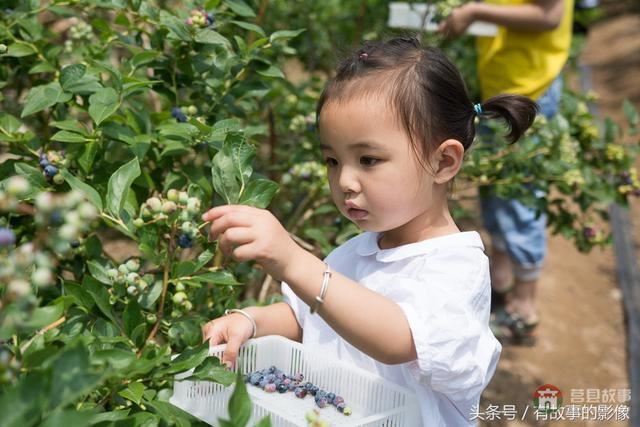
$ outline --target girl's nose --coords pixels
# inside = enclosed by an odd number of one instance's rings
[[[360,185],[357,173],[352,168],[346,167],[342,167],[339,173],[338,181],[340,188],[343,193],[355,193],[360,192]]]

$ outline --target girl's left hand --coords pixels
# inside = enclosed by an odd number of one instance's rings
[[[223,205],[211,209],[202,215],[202,220],[212,222],[209,234],[209,240],[218,240],[220,249],[225,255],[230,256],[238,261],[254,260],[260,264],[267,273],[277,280],[284,280],[285,270],[298,252],[303,249],[295,243],[289,234],[271,212],[266,210],[243,205]]]
[[[473,5],[469,6],[469,4],[466,4],[454,9],[447,18],[447,19],[440,23],[438,30],[441,33],[446,37],[452,38],[462,35],[473,22],[473,18],[472,9]]]

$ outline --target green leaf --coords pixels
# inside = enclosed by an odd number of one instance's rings
[[[42,328],[50,324],[59,319],[62,315],[65,307],[61,304],[57,304],[48,306],[36,308],[31,314],[28,321],[24,324],[28,328],[34,330]]]
[[[78,163],[82,169],[85,174],[92,174],[92,167],[99,148],[97,142],[90,142],[84,145],[82,153],[78,159]]]
[[[128,385],[127,388],[118,392],[119,395],[139,405],[143,395],[144,391],[146,388],[142,383],[138,382],[133,382]]]
[[[17,132],[22,125],[22,122],[20,121],[12,115],[3,113],[0,117],[0,129],[1,129],[8,133],[13,133]]]
[[[202,268],[213,258],[214,254],[214,252],[208,249],[203,252],[199,254],[196,260],[195,270],[194,271],[196,272]]]
[[[141,66],[151,62],[163,56],[161,52],[157,51],[148,50],[144,51],[138,53],[133,56],[129,62],[131,66],[135,69]]]
[[[237,21],[233,20],[230,22],[236,25],[249,31],[252,31],[262,36],[267,36],[262,28],[255,24],[242,21]]]
[[[54,134],[51,138],[52,141],[66,142],[71,143],[84,143],[90,140],[86,138],[83,135],[65,130],[61,130]]]
[[[130,338],[134,337],[133,336],[133,332],[136,327],[141,324],[145,324],[145,319],[143,315],[139,303],[134,299],[130,299],[123,313],[123,324],[125,331]]]
[[[232,273],[228,271],[224,270],[216,271],[207,272],[203,274],[189,277],[189,281],[190,280],[201,283],[205,283],[234,286],[243,284],[236,280]],[[184,279],[186,280],[188,278],[181,278],[181,280]]]
[[[225,140],[222,149],[212,158],[212,181],[215,191],[229,204],[237,203],[246,187],[249,179],[253,171],[251,164],[256,152],[254,147],[246,142],[244,138],[241,134],[230,133]]]
[[[217,32],[208,28],[204,28],[199,30],[194,37],[194,41],[205,44],[220,45],[227,47],[230,47],[231,45],[228,39]]]
[[[107,364],[115,369],[120,371],[125,370],[131,366],[137,359],[135,353],[131,351],[117,348],[108,348],[110,349],[98,350],[92,353],[92,361],[100,365]]]
[[[46,397],[43,395],[48,387],[48,372],[31,372],[20,376],[16,385],[14,387],[3,385],[2,393],[0,393],[0,412],[2,415],[1,422],[3,427],[19,427],[36,425],[46,403]]]
[[[87,94],[91,94],[103,89],[103,87],[99,79],[96,75],[92,74],[86,74],[79,79],[75,81],[68,82],[65,90],[74,94],[79,94],[83,95]]]
[[[244,427],[248,422],[252,413],[252,404],[249,397],[244,380],[241,374],[237,373],[235,388],[230,398],[228,406],[228,412],[231,418],[230,422],[239,427]]]
[[[93,298],[96,304],[102,313],[110,320],[115,324],[118,325],[118,323],[112,310],[112,308],[109,302],[109,295],[103,284],[99,283],[94,279],[90,277],[85,275],[83,281],[84,289],[86,289]]]
[[[186,380],[192,380],[213,381],[228,386],[234,383],[236,375],[234,372],[229,370],[226,365],[222,364],[218,358],[214,356],[209,356],[198,366],[194,370],[194,371],[190,377],[186,378]]]
[[[65,102],[72,98],[72,94],[63,91],[62,88],[58,82],[53,82],[48,84],[34,87],[30,90],[25,100],[25,105],[21,114],[21,118],[43,110],[54,105],[59,102]]]
[[[65,67],[61,70],[60,75],[60,84],[64,90],[68,90],[69,86],[73,83],[77,81],[85,75],[86,69],[86,65],[82,64],[73,64]]]
[[[188,27],[183,21],[167,12],[163,10],[160,13],[160,23],[169,29],[170,32],[173,37],[172,38],[187,42],[191,42],[191,35]]]
[[[111,281],[109,278],[105,267],[103,266],[95,260],[87,260],[87,266],[91,274],[95,279],[104,284],[110,285]]]
[[[49,123],[49,127],[50,126],[60,129],[65,130],[76,133],[79,133],[87,137],[88,133],[80,121],[74,120],[64,120],[62,121],[53,121]]]
[[[159,134],[166,137],[176,137],[180,139],[189,140],[189,141],[198,135],[199,131],[196,127],[188,123],[167,123],[157,127]]]
[[[5,56],[18,57],[22,57],[32,55],[37,53],[37,51],[32,45],[22,42],[18,41],[8,46],[8,51],[3,55]]]
[[[268,416],[263,417],[255,426],[256,427],[272,427],[270,416],[266,415]]]
[[[267,207],[277,192],[279,188],[278,184],[276,182],[266,179],[257,179],[249,181],[246,189],[240,199],[238,203],[252,206],[263,209]]]
[[[254,18],[256,16],[253,10],[244,1],[240,0],[227,0],[223,2],[226,3],[235,14],[245,17]]]
[[[110,178],[108,184],[108,189],[106,201],[106,208],[110,213],[119,218],[123,206],[132,183],[141,173],[139,162],[137,158],[133,158],[133,159],[119,168]]]
[[[209,342],[203,342],[198,346],[185,349],[182,353],[172,360],[171,365],[160,370],[159,373],[164,374],[174,374],[189,370],[201,364],[208,356],[209,346]]]
[[[48,184],[41,171],[30,165],[26,163],[16,163],[14,166],[15,173],[26,178],[31,185],[32,189],[31,195],[47,187]]]
[[[265,69],[263,70],[257,70],[257,73],[263,76],[267,77],[282,78],[284,79],[285,77],[284,73],[276,66],[272,64]]]
[[[150,288],[148,292],[144,293],[140,298],[139,303],[146,309],[151,309],[160,296],[162,291],[163,286],[161,281],[156,281]]]
[[[272,43],[277,40],[282,39],[288,39],[296,37],[303,32],[307,30],[305,29],[301,29],[297,30],[285,30],[277,31],[271,34],[269,38],[270,42]]]
[[[84,194],[91,203],[101,212],[103,209],[102,201],[100,196],[98,192],[92,187],[88,184],[77,178],[65,169],[61,169],[60,172],[64,179],[69,184],[72,189],[79,191]]]
[[[87,349],[81,345],[78,345],[60,352],[60,354],[52,366],[51,388],[49,398],[49,404],[51,409],[70,403],[82,395],[88,392],[100,383],[101,376],[90,371],[89,353]]]
[[[103,121],[114,113],[119,108],[120,102],[119,96],[115,89],[111,88],[104,88],[97,91],[97,92],[90,96],[89,101],[89,113],[96,125],[100,125]]]
[[[63,427],[87,425],[93,424],[94,417],[98,414],[92,410],[88,410],[78,411],[74,409],[70,409],[66,410],[59,410],[47,415],[44,421],[39,427]]]
[[[179,427],[190,427],[199,424],[200,422],[197,418],[168,402],[157,400],[152,401],[145,401],[144,404],[155,410],[164,422],[162,425],[175,425]]]
[[[638,113],[631,102],[625,98],[623,102],[623,110],[631,127],[635,129],[638,125],[639,118]]]

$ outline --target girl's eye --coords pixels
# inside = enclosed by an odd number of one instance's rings
[[[367,166],[373,166],[379,162],[379,159],[374,158],[364,156],[366,157],[361,157],[360,162],[362,165]]]
[[[337,165],[337,161],[335,159],[331,158],[326,158],[325,160],[325,164],[328,166],[333,166]]]

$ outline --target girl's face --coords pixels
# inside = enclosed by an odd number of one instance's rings
[[[367,231],[385,232],[385,238],[392,242],[407,243],[419,240],[434,213],[434,179],[420,164],[411,146],[410,139],[387,104],[366,98],[350,100],[342,103],[330,102],[322,107],[320,119],[320,132],[321,148],[328,170],[329,182],[333,199],[342,214]]]

